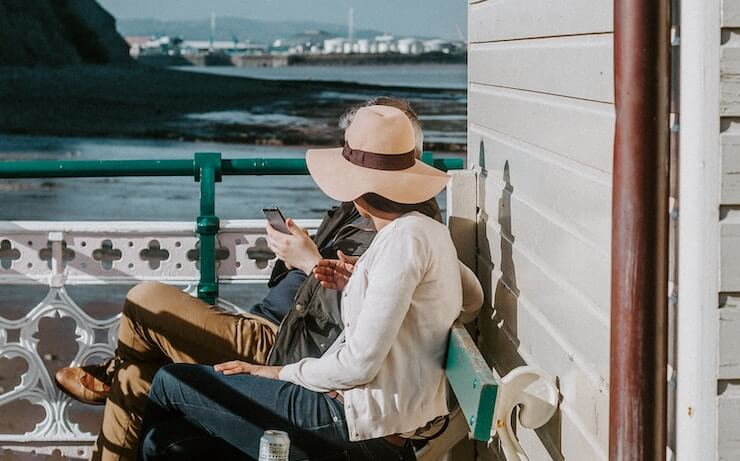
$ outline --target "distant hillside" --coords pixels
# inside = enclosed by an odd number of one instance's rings
[[[116,31],[114,18],[97,4],[95,0],[1,0],[0,5],[0,65],[55,65],[85,63],[103,64],[114,62],[130,62],[128,46]]]
[[[268,44],[277,39],[288,39],[294,36],[300,35],[307,31],[324,31],[333,36],[347,36],[347,26],[328,23],[302,21],[298,22],[265,22],[243,18],[225,17],[219,17],[216,21],[216,27],[215,40],[232,40],[236,38],[241,41],[248,41]],[[208,17],[202,20],[174,21],[162,21],[150,19],[122,19],[118,21],[118,31],[125,36],[149,36],[156,35],[181,36],[187,40],[208,40],[210,33],[210,21]],[[381,31],[364,29],[354,31],[355,38],[373,38],[383,33]]]

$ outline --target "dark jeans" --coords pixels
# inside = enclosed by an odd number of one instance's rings
[[[162,367],[154,377],[145,414],[140,458],[144,461],[182,459],[225,459],[254,460],[258,458],[260,437],[266,429],[278,429],[288,432],[291,440],[290,460],[334,460],[416,460],[411,443],[398,447],[382,439],[353,442],[349,441],[343,405],[325,394],[313,392],[292,383],[245,374],[226,376],[209,366],[182,364],[175,364]]]

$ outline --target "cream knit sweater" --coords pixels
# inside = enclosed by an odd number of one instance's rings
[[[357,262],[352,276],[342,294],[341,312],[345,328],[343,333],[320,359],[308,358],[284,367],[279,378],[318,392],[342,390],[350,440],[363,440],[412,431],[441,415],[447,414],[445,377],[443,368],[450,328],[463,309],[463,300],[460,265],[448,229],[443,224],[414,211],[393,221],[379,231],[370,247]],[[475,293],[466,296],[466,310],[479,308],[482,300],[480,286],[470,271],[464,268],[462,277]]]

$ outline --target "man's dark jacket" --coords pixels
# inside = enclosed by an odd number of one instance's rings
[[[280,325],[275,344],[268,358],[268,365],[286,365],[308,357],[319,358],[341,333],[343,327],[340,310],[340,295],[338,291],[325,288],[310,274],[299,289],[289,312]],[[350,201],[329,211],[316,233],[314,240],[324,258],[337,259],[337,249],[348,255],[359,256],[368,248],[376,233],[371,222],[361,217]],[[289,271],[283,262],[278,260],[273,270],[268,286],[272,287],[282,279]]]

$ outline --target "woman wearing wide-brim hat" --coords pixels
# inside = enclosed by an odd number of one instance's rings
[[[401,110],[385,106],[360,107],[346,133],[343,148],[308,150],[306,163],[313,178],[326,194],[339,201],[353,201],[361,214],[372,219],[378,232],[371,246],[357,261],[322,261],[314,271],[323,284],[341,290],[344,332],[320,358],[308,358],[284,367],[259,366],[233,361],[212,368],[194,365],[169,365],[156,374],[149,399],[159,421],[181,418],[230,444],[256,460],[260,437],[266,428],[288,431],[291,441],[291,459],[336,459],[369,460],[414,459],[414,451],[406,437],[436,418],[448,413],[443,365],[450,328],[462,309],[462,286],[457,254],[446,226],[423,214],[424,203],[443,190],[449,176],[419,161],[414,156],[415,139],[412,124]],[[156,459],[156,453],[148,453],[146,438],[143,447],[144,459]]]

